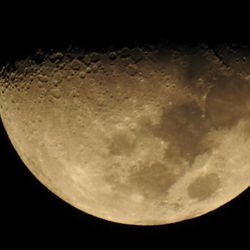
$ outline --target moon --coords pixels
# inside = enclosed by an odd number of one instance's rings
[[[215,50],[206,45],[171,47],[157,45],[145,47],[126,47],[121,49],[97,51],[66,50],[62,52],[45,53],[38,51],[35,56],[2,67],[0,81],[0,112],[3,123],[12,143],[22,160],[35,177],[51,191],[68,203],[87,213],[103,219],[124,224],[145,225],[156,225],[173,223],[201,216],[221,206],[231,200],[250,186],[250,64],[247,60],[249,53],[243,50],[238,52],[227,46],[222,46]]]

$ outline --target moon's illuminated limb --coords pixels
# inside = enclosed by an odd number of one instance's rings
[[[172,223],[204,214],[222,205],[232,199],[250,185],[250,84],[246,74],[233,65],[229,67],[209,49],[197,49],[191,54],[183,49],[173,51],[161,48],[151,51],[135,48],[105,53],[93,53],[82,55],[56,53],[48,56],[42,64],[38,65],[29,60],[18,62],[16,72],[9,73],[3,72],[0,85],[1,91],[0,106],[2,119],[11,141],[22,159],[30,170],[43,184],[60,197],[74,206],[88,213],[105,219],[122,223],[146,225]]]

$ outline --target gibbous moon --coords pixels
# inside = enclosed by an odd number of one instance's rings
[[[54,53],[44,54],[40,51],[33,57],[15,63],[14,67],[8,65],[1,70],[0,85],[0,115],[11,141],[23,161],[36,178],[50,190],[68,203],[87,213],[110,221],[128,224],[145,225],[155,225],[172,223],[196,217],[218,208],[244,191],[250,184],[250,64],[246,55],[225,46],[214,50],[207,46],[168,48],[159,45],[140,48],[125,48],[114,51],[85,52],[69,50]]]

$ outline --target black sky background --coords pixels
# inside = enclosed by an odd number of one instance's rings
[[[198,10],[189,8],[180,3],[175,6],[170,5],[156,6],[149,4],[147,9],[120,1],[115,8],[94,3],[93,6],[68,4],[64,6],[43,5],[36,1],[32,6],[28,5],[20,6],[3,6],[1,18],[0,41],[0,64],[2,64],[24,58],[35,52],[37,48],[60,50],[65,48],[71,44],[88,49],[100,49],[104,47],[119,47],[134,44],[154,43],[161,40],[182,43],[194,44],[204,42],[214,45],[221,43],[233,43],[250,45],[250,36],[248,32],[248,16],[235,6],[231,6],[231,13],[226,7],[218,10],[218,6],[202,4]],[[40,244],[51,240],[62,243],[68,239],[72,242],[80,242],[84,245],[88,242],[109,246],[114,245],[118,241],[117,249],[125,244],[132,245],[137,242],[142,248],[150,242],[156,245],[160,243],[167,245],[171,242],[176,245],[183,244],[196,244],[202,241],[202,247],[217,240],[224,244],[234,241],[239,242],[247,241],[250,229],[250,189],[246,190],[241,195],[222,207],[204,216],[191,220],[170,225],[151,227],[130,226],[109,222],[84,213],[74,208],[57,197],[36,180],[22,162],[10,142],[1,122],[0,123],[0,163],[1,173],[0,240],[7,240],[7,244],[18,243],[29,243],[31,238]]]

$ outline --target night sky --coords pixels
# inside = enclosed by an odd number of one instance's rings
[[[22,162],[10,142],[1,122],[0,123],[0,135],[1,203],[0,242],[7,239],[8,244],[16,243],[20,244],[30,242],[30,238],[35,239],[37,243],[48,242],[52,239],[61,243],[69,239],[73,242],[82,242],[82,249],[86,242],[110,246],[119,241],[116,248],[120,249],[125,244],[139,243],[141,247],[150,242],[156,245],[162,243],[167,247],[169,242],[176,244],[193,244],[199,241],[204,242],[200,249],[216,240],[227,243],[233,240],[240,242],[246,241],[250,230],[250,188],[224,206],[204,216],[175,224],[151,227],[132,226],[113,223],[85,214],[66,203],[46,189],[29,171]],[[1,17],[0,64],[24,58],[32,53],[38,48],[59,50],[71,44],[78,45],[91,49],[98,49],[104,46],[119,47],[128,44],[142,44],[146,42],[154,42],[162,39],[180,43],[186,42],[195,43],[203,41],[212,44],[217,44],[222,42],[250,44],[249,36],[246,32],[247,20],[242,20],[244,14],[240,15],[241,19],[236,16],[231,15],[220,17],[221,12],[215,14],[216,6],[214,6],[210,15],[206,17],[205,12],[191,13],[182,7],[182,13],[169,6],[159,12],[160,8],[153,10],[148,5],[148,13],[139,9],[133,12],[131,6],[120,5],[119,10],[128,7],[128,11],[113,11],[105,12],[100,5],[97,10],[86,6],[81,8],[74,6],[67,7],[63,10],[48,5],[43,8],[37,3],[32,9],[16,6],[14,11],[10,6],[2,9],[6,13]]]

